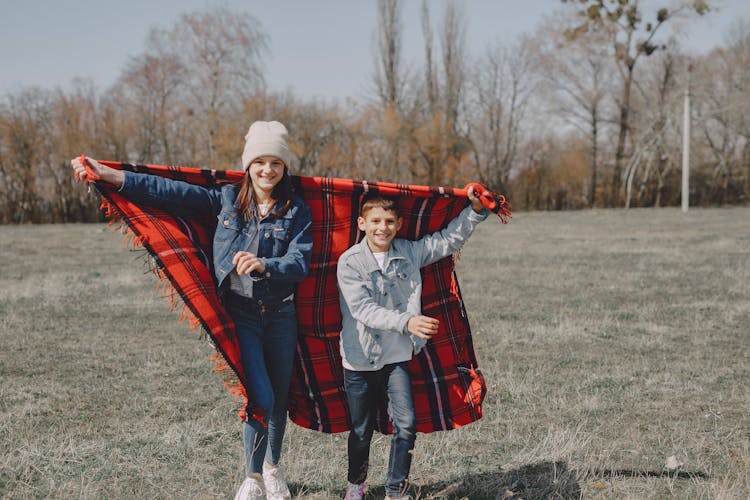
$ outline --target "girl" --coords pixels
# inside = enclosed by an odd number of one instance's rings
[[[89,159],[89,168],[104,181],[119,187],[121,194],[136,202],[168,210],[177,215],[214,214],[219,218],[213,242],[213,260],[215,276],[226,307],[235,324],[241,352],[242,365],[248,382],[248,399],[265,411],[267,427],[255,419],[242,423],[247,475],[234,499],[288,499],[291,495],[278,463],[286,424],[287,397],[296,343],[297,331],[294,295],[296,285],[308,274],[312,247],[310,210],[301,198],[294,194],[288,171],[291,155],[287,142],[287,131],[282,123],[257,121],[249,127],[241,162],[245,173],[242,183],[209,188],[155,176],[114,169]],[[89,182],[88,174],[79,158],[71,161],[76,181]]]

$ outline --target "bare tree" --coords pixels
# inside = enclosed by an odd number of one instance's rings
[[[599,146],[600,136],[606,126],[606,118],[610,112],[608,99],[612,69],[606,49],[606,42],[600,32],[587,32],[571,40],[565,40],[565,33],[558,28],[560,24],[559,18],[547,20],[535,38],[535,46],[539,48],[538,58],[545,82],[545,86],[550,90],[546,95],[556,113],[588,137],[589,147],[589,164],[590,176],[587,193],[587,202],[592,208],[596,204],[599,170]]]
[[[530,100],[538,84],[538,79],[534,71],[534,59],[531,53],[530,40],[524,39],[512,46],[505,46],[499,43],[489,49],[477,62],[475,66],[483,69],[472,78],[471,97],[468,125],[471,150],[474,165],[480,181],[499,192],[507,192],[509,176],[517,160],[522,133],[522,127]]]
[[[351,166],[351,159],[348,154],[343,154],[347,136],[343,125],[344,121],[340,116],[336,107],[330,107],[319,101],[310,101],[295,105],[292,110],[292,115],[289,120],[289,126],[294,132],[292,141],[290,145],[298,161],[298,172],[305,175],[340,176],[345,172],[347,166]]]
[[[681,156],[681,145],[683,92],[689,79],[689,62],[687,58],[680,55],[677,46],[672,43],[669,49],[649,59],[644,65],[641,78],[636,84],[638,94],[634,100],[632,129],[633,151],[625,167],[626,189],[625,207],[629,207],[634,199],[640,206],[647,205],[661,206],[667,197],[668,179],[677,169]],[[637,188],[634,194],[633,187],[635,183]]]
[[[189,107],[187,114],[198,117],[195,124],[203,134],[202,143],[205,147],[194,160],[209,165],[217,163],[217,136],[225,120],[225,114],[240,108],[244,97],[263,88],[264,83],[262,59],[268,50],[267,38],[258,20],[246,13],[233,12],[223,6],[210,11],[183,15],[180,20],[172,29],[153,29],[148,42],[148,53],[164,61],[173,61],[176,67],[182,68],[181,77],[185,90],[185,101]]]
[[[378,24],[375,61],[376,59],[375,84],[377,93],[381,103],[385,107],[398,108],[401,102],[404,83],[401,71],[401,47],[402,49],[400,10],[399,0],[378,0]]]
[[[438,97],[438,80],[433,61],[433,37],[432,28],[430,22],[430,14],[427,0],[423,0],[422,4],[421,13],[422,34],[424,39],[425,65],[424,87],[427,100],[427,104],[428,114],[433,114],[437,111]]]
[[[378,175],[390,180],[394,180],[407,162],[406,153],[408,129],[404,122],[405,88],[406,77],[401,64],[402,40],[402,31],[399,0],[378,0],[378,22],[374,55],[375,63],[375,72],[374,81],[378,102],[376,106],[377,112],[372,113],[375,123],[375,133],[383,143],[379,151],[381,157],[378,161]]]
[[[733,113],[733,119],[736,124],[736,132],[741,138],[740,143],[741,151],[738,160],[744,167],[741,174],[744,179],[742,190],[744,199],[747,200],[750,195],[750,111],[750,52],[750,19],[743,19],[735,22],[730,29],[727,38],[727,52],[733,74],[731,78],[733,91],[730,98],[733,102],[731,106]]]
[[[591,31],[599,31],[608,37],[620,80],[620,94],[618,102],[618,135],[610,197],[611,204],[619,204],[622,181],[623,164],[626,154],[626,147],[630,130],[631,95],[634,81],[636,64],[641,58],[650,56],[662,46],[656,44],[655,37],[661,27],[680,12],[693,11],[701,16],[709,10],[708,2],[701,0],[684,0],[672,8],[664,7],[657,9],[654,21],[644,21],[643,9],[639,5],[638,0],[579,0],[576,5],[584,19],[582,23],[568,30],[569,38],[574,39],[584,33]],[[571,0],[562,0],[563,3],[575,3]]]
[[[100,220],[99,202],[94,197],[90,196],[82,186],[71,180],[69,159],[82,153],[95,157],[99,157],[97,143],[98,93],[90,81],[77,81],[69,92],[57,90],[50,104],[50,115],[51,121],[49,131],[51,137],[50,150],[39,167],[39,172],[53,188],[46,191],[52,220],[69,222],[78,221],[91,221]]]
[[[137,122],[131,114],[127,104],[127,100],[121,87],[113,86],[102,97],[99,103],[96,137],[103,158],[109,158],[124,161],[135,161],[131,145],[136,134]]]
[[[447,2],[441,32],[441,46],[443,63],[442,67],[444,76],[443,97],[446,132],[454,136],[458,134],[459,112],[462,95],[465,89],[466,76],[465,63],[467,58],[465,44],[465,21],[463,13],[454,1]]]
[[[2,111],[2,152],[0,156],[0,178],[5,199],[4,216],[6,222],[22,223],[38,221],[41,202],[38,189],[39,166],[43,163],[47,148],[44,143],[50,138],[44,135],[50,122],[50,104],[52,97],[50,93],[38,88],[32,88],[8,96]]]
[[[438,74],[433,65],[433,56],[432,35],[427,4],[423,1],[422,20],[425,43],[425,78],[420,93],[423,97],[417,100],[417,105],[411,110],[409,120],[411,124],[410,133],[414,152],[412,165],[414,178],[427,184],[454,183],[464,154],[468,150],[465,130],[461,130],[461,111],[464,106],[465,90],[467,80],[464,65],[467,58],[465,46],[465,19],[455,2],[447,2],[440,33],[442,61],[441,70]],[[442,74],[442,82],[437,76]]]
[[[726,48],[718,49],[698,63],[693,74],[694,92],[702,98],[696,100],[696,127],[708,152],[707,163],[711,168],[706,177],[712,203],[723,204],[747,194],[750,169],[745,162],[750,138],[750,120],[747,115],[750,110],[750,87],[747,82],[750,72],[747,65],[750,61],[750,22],[734,24]]]
[[[414,152],[410,164],[410,174],[415,181],[430,184],[436,183],[437,172],[443,160],[442,151],[440,141],[442,135],[441,118],[442,114],[439,105],[439,77],[434,65],[434,57],[433,34],[430,17],[430,12],[427,0],[423,0],[421,11],[422,29],[424,41],[424,55],[425,59],[423,87],[415,91],[423,97],[415,99],[415,105],[411,112],[409,117],[411,145]],[[424,169],[420,168],[424,164]]]
[[[123,92],[127,105],[137,121],[135,147],[137,155],[136,161],[171,164],[175,162],[174,151],[175,147],[174,126],[177,121],[178,113],[182,107],[178,101],[180,86],[187,76],[185,69],[174,56],[144,54],[129,60],[119,80],[119,84],[123,86]]]

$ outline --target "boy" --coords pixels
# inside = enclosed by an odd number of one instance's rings
[[[407,363],[438,330],[439,320],[421,314],[421,268],[456,252],[472,234],[477,224],[487,218],[488,214],[470,187],[468,194],[471,203],[444,229],[415,241],[394,239],[402,224],[395,199],[377,195],[364,200],[357,223],[365,238],[342,254],[338,262],[337,275],[342,315],[340,347],[344,370],[344,382],[351,419],[348,443],[348,485],[345,500],[358,500],[364,497],[371,439],[374,427],[377,402],[383,393],[387,394],[389,415],[394,428],[386,482],[386,500],[410,498],[405,495],[416,433],[415,415]]]

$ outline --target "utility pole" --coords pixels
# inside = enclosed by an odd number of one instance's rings
[[[682,182],[681,201],[682,213],[688,212],[689,202],[689,178],[690,134],[690,94],[688,85],[684,93],[683,135],[682,168]]]

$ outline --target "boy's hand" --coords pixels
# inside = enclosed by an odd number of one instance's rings
[[[422,339],[429,340],[431,336],[437,333],[439,325],[439,321],[437,319],[421,315],[417,316],[414,316],[407,321],[407,331],[412,334]]]
[[[477,213],[481,213],[484,209],[484,207],[480,200],[477,196],[474,190],[474,186],[468,188],[467,196],[471,203],[473,210]]]

